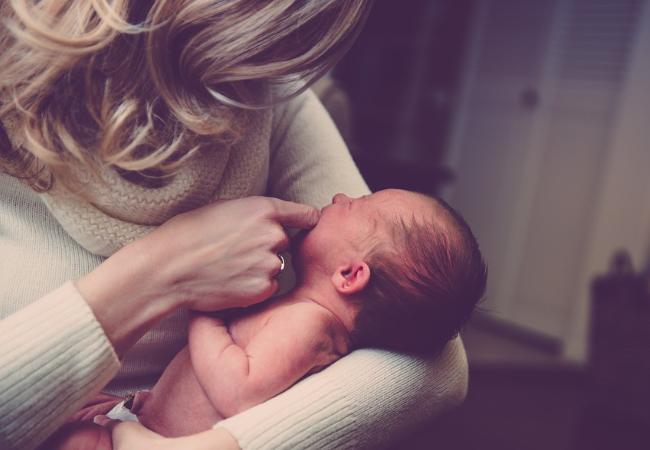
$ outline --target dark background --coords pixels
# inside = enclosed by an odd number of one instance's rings
[[[594,275],[590,282],[589,354],[584,362],[565,359],[561,341],[504,321],[473,318],[462,333],[470,363],[469,395],[463,406],[412,432],[394,448],[480,450],[565,449],[650,449],[650,299],[648,270],[635,271],[626,252],[611,256],[610,271]],[[463,181],[446,162],[455,109],[465,71],[464,58],[478,0],[412,0],[405,2],[378,0],[356,45],[331,73],[331,85],[317,89],[341,130],[361,171],[373,190],[397,187],[434,194]],[[540,100],[536,90],[525,88],[519,100],[524,111],[534,109]],[[598,7],[607,8],[613,3],[600,0]],[[523,26],[520,31],[522,38],[528,32]]]
[[[435,191],[441,183],[449,182],[453,176],[442,164],[451,116],[451,105],[458,88],[462,56],[472,4],[472,0],[442,1],[410,0],[408,7],[397,7],[395,2],[385,1],[376,2],[364,30],[355,45],[334,71],[334,76],[348,95],[352,104],[354,133],[349,145],[371,188],[401,187],[421,191]]]

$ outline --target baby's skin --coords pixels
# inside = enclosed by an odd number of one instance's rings
[[[305,376],[320,370],[347,353],[349,349],[348,330],[334,314],[316,302],[289,295],[246,310],[226,320],[216,315],[196,314],[190,320],[188,345],[176,355],[137,412],[140,423],[165,436],[181,436],[208,430],[218,421],[265,401],[283,391]]]

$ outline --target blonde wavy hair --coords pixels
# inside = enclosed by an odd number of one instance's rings
[[[147,185],[147,179],[171,177],[183,163],[198,150],[233,144],[243,132],[238,117],[246,114],[246,109],[265,107],[257,88],[302,79],[305,87],[332,67],[356,36],[372,0],[6,0],[0,4],[0,100],[0,120],[14,120],[13,131],[23,144],[15,149],[0,125],[0,170],[25,180],[35,191],[50,190],[55,180],[64,182],[72,166],[87,168],[112,167],[127,178]],[[287,94],[287,99],[298,94],[301,90]]]

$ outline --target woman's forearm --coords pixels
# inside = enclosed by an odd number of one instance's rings
[[[370,449],[386,447],[400,437],[462,402],[467,390],[467,365],[464,349],[459,337],[450,342],[438,357],[422,358],[378,350],[359,350],[341,359],[321,372],[306,378],[288,390],[264,403],[218,423],[219,427],[227,428],[244,450],[297,449],[333,449],[341,448]]]
[[[216,428],[190,436],[175,438],[164,438],[136,422],[125,422],[111,421],[106,418],[101,418],[100,423],[111,428],[112,436],[113,450],[128,450],[137,449],[160,450],[240,450],[238,443],[228,431],[222,428]]]
[[[119,370],[119,362],[110,344],[92,312],[70,281],[0,321],[0,402],[2,414],[0,414],[0,448],[6,450],[29,450],[36,447],[60,426],[92,396],[98,392]]]
[[[114,254],[93,271],[76,281],[75,285],[92,310],[118,355],[122,355],[127,350],[155,323],[180,306],[181,300],[170,292],[165,293],[160,290],[147,289],[147,281],[154,279],[154,271],[157,266],[144,242],[136,241]]]
[[[198,450],[240,450],[238,443],[227,430],[220,428],[216,428],[191,436],[173,439],[165,449],[170,450],[185,450],[189,449]]]

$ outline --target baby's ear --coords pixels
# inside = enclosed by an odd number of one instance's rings
[[[370,279],[370,270],[368,265],[363,261],[357,261],[353,263],[339,267],[332,276],[331,280],[336,290],[342,295],[349,295],[361,292],[367,285]]]

